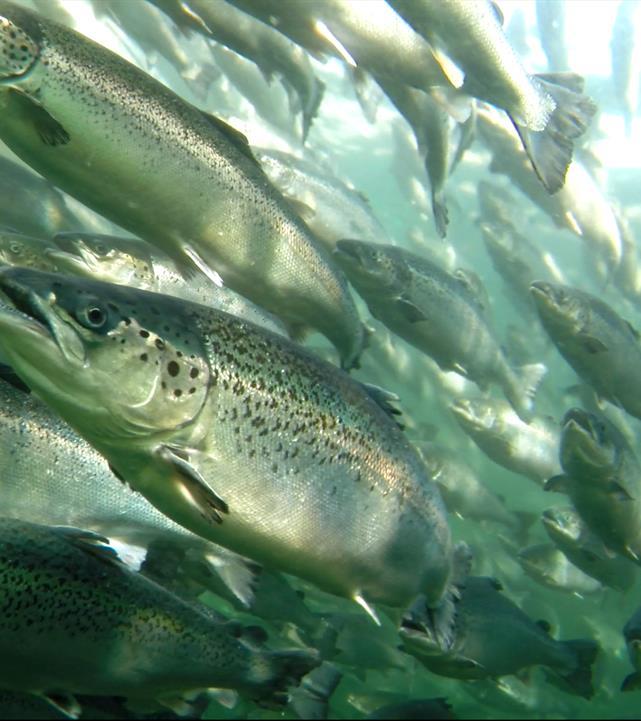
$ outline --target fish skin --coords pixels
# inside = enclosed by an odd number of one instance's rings
[[[478,280],[472,282],[471,274],[459,271],[449,273],[427,259],[391,245],[379,245],[344,239],[336,245],[335,256],[356,289],[366,302],[372,315],[405,340],[433,358],[443,370],[459,371],[483,388],[493,383],[499,385],[519,415],[525,420],[531,417],[533,392],[546,368],[541,365],[525,366],[522,377],[509,365],[497,339],[489,315],[485,293]]]
[[[389,242],[389,236],[375,215],[366,198],[360,193],[315,163],[278,150],[255,148],[254,153],[270,179],[284,195],[308,206],[305,217],[307,223],[319,239],[323,241],[328,250],[333,250],[337,241],[346,238],[354,238],[375,242]]]
[[[559,460],[560,430],[556,424],[543,417],[537,416],[528,424],[524,423],[506,402],[496,399],[459,399],[450,406],[456,420],[465,432],[490,459],[511,471],[521,474],[542,485],[544,481],[562,471]]]
[[[172,519],[196,533],[266,565],[306,578],[324,590],[350,598],[360,595],[369,602],[404,608],[422,593],[431,607],[439,606],[456,571],[450,534],[439,491],[427,478],[422,463],[393,420],[360,384],[343,372],[276,335],[226,314],[165,296],[108,284],[14,269],[0,271],[0,288],[30,316],[10,311],[0,312],[0,339],[16,371],[89,442],[107,458],[118,473]]]
[[[577,511],[590,529],[597,535],[610,550],[627,557],[641,565],[641,468],[632,448],[617,427],[607,419],[574,407],[566,413],[562,426],[560,459],[565,475],[550,479],[545,489],[567,493]]]
[[[51,244],[43,239],[0,229],[0,265],[27,267],[39,270],[54,272],[58,270],[55,261],[47,255],[47,250],[51,248]]]
[[[173,19],[178,26],[186,30],[193,30],[220,43],[256,64],[268,80],[279,74],[287,86],[293,90],[296,100],[294,111],[300,110],[303,118],[302,138],[305,142],[313,121],[317,115],[324,93],[324,84],[316,76],[307,53],[276,30],[264,24],[224,0],[216,2],[205,0],[149,0]]]
[[[584,133],[596,111],[594,103],[580,92],[576,82],[561,75],[530,76],[505,36],[492,3],[486,1],[444,0],[437,5],[429,0],[388,0],[389,4],[421,35],[436,48],[442,47],[451,59],[465,75],[462,90],[507,112],[515,127],[537,175],[548,192],[555,193],[563,187],[565,175],[572,159],[573,141]]]
[[[0,15],[9,19],[29,40],[31,50],[21,74],[0,88],[0,138],[30,165],[85,204],[127,230],[157,245],[178,262],[181,268],[215,269],[229,286],[294,326],[313,327],[326,335],[339,351],[344,368],[353,367],[361,351],[365,335],[345,279],[302,221],[292,211],[256,163],[243,136],[183,100],[141,70],[78,33],[3,0]]]
[[[629,591],[636,582],[638,575],[638,568],[629,560],[613,554],[609,552],[599,537],[592,532],[573,507],[557,507],[545,510],[542,517],[543,525],[551,540],[569,559],[573,564],[606,586],[622,592]]]
[[[170,258],[149,244],[138,239],[82,232],[56,234],[52,241],[57,247],[49,248],[47,255],[56,265],[54,270],[79,276],[109,282],[173,296],[212,307],[243,318],[280,334],[287,335],[286,329],[278,319],[226,287],[217,285],[203,274],[186,280]]]
[[[597,394],[625,410],[631,415],[641,419],[641,384],[636,370],[641,363],[641,345],[638,332],[611,307],[597,296],[569,286],[537,281],[531,285],[531,292],[543,327],[563,357],[582,379],[593,387]]]
[[[176,576],[178,570],[183,570],[181,578],[184,585],[187,579],[233,601],[238,599],[247,606],[251,599],[254,570],[246,560],[191,533],[162,514],[141,495],[130,490],[114,475],[106,460],[79,436],[41,401],[0,380],[0,495],[4,516],[34,523],[45,523],[86,528],[124,542],[146,548],[171,548],[179,568],[172,562],[166,572]],[[199,562],[197,576],[188,569],[196,570],[191,561]],[[167,566],[167,553],[159,561]],[[230,581],[229,589],[224,578]]]
[[[494,678],[514,673],[534,665],[544,665],[562,678],[571,679],[570,687],[577,695],[590,698],[594,692],[591,676],[591,667],[599,647],[594,641],[560,642],[553,639],[506,596],[501,593],[501,586],[495,579],[480,577],[468,577],[457,610],[457,628],[454,643],[449,651],[437,653],[424,638],[406,624],[401,630],[401,636],[406,650],[414,655],[433,673],[454,678],[471,679]],[[580,652],[575,644],[581,644]]]
[[[305,651],[285,651],[278,653],[252,649],[239,639],[236,626],[217,622],[148,579],[127,569],[101,536],[77,528],[44,526],[11,519],[0,519],[0,586],[6,605],[0,624],[0,648],[5,661],[2,684],[13,689],[47,696],[62,689],[68,694],[114,695],[137,699],[170,700],[190,691],[211,687],[231,688],[268,699],[319,664],[316,654]]]

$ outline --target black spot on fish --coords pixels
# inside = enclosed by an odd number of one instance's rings
[[[179,374],[180,368],[177,362],[173,360],[168,363],[167,369],[170,376],[175,377]]]
[[[139,332],[139,335],[144,338],[148,338],[150,334],[147,330],[143,329],[142,328]]]
[[[162,340],[157,338],[155,341],[155,345],[158,350],[162,350],[161,351],[165,349],[165,344]]]
[[[177,399],[178,398],[182,396],[182,390],[180,389],[175,389],[174,391],[174,395]]]
[[[144,353],[140,355],[140,360],[146,362],[148,359],[148,354],[146,353]]]
[[[190,376],[190,378],[194,379],[198,377],[199,373],[199,372],[198,368],[194,367],[192,367],[189,374]]]

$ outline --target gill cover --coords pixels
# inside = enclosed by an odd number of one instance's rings
[[[32,69],[40,54],[40,48],[38,44],[30,35],[8,18],[0,13],[0,83],[24,76]]]

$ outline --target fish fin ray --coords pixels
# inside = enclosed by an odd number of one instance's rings
[[[65,718],[74,719],[80,718],[82,711],[82,707],[74,696],[70,693],[58,692],[36,694],[39,696],[54,708],[64,715]]]
[[[358,592],[353,595],[353,599],[370,617],[374,621],[376,625],[380,627],[381,623],[379,618],[376,612],[373,607],[369,604],[360,592]]]
[[[223,521],[221,514],[229,513],[228,505],[221,497],[216,494],[196,468],[189,461],[188,456],[183,449],[172,445],[164,444],[155,449],[155,455],[163,462],[170,466],[173,471],[172,477],[174,482],[179,485],[181,490],[192,505],[196,506],[207,519],[219,524]]]
[[[108,538],[92,531],[70,526],[55,526],[51,529],[58,535],[77,548],[87,553],[104,562],[115,565],[121,568],[126,566],[121,560],[116,549],[111,546]]]

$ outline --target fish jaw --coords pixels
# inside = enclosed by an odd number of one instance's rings
[[[587,415],[577,409],[576,412],[567,413],[563,423],[562,436],[561,457],[565,465],[568,461],[573,465],[578,462],[583,473],[587,471],[600,475],[606,470],[613,466],[614,460],[610,451],[600,443],[590,423]]]

